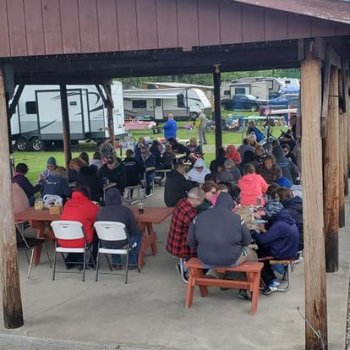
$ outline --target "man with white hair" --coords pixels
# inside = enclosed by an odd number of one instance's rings
[[[165,123],[163,127],[164,131],[164,137],[167,141],[169,138],[173,138],[176,139],[177,129],[177,124],[174,118],[173,114],[169,113],[167,122]]]
[[[198,128],[199,139],[199,143],[202,147],[204,145],[202,144],[207,144],[206,135],[205,135],[207,123],[207,118],[205,114],[204,114],[202,110],[200,110],[197,112],[198,116],[196,122],[196,124]]]
[[[197,214],[195,208],[199,206],[204,200],[204,192],[198,187],[193,187],[188,193],[187,197],[180,200],[177,204],[173,212],[171,224],[168,236],[166,249],[173,256],[180,258],[180,262],[176,266],[177,269],[181,276],[182,280],[186,283],[188,282],[187,272],[184,263],[188,259],[196,255],[187,244],[187,238],[190,225]]]

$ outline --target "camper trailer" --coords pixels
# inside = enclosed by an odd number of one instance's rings
[[[191,116],[193,112],[197,112],[199,109],[204,111],[208,116],[211,112],[211,103],[205,95],[203,91],[197,88],[170,88],[168,89],[132,89],[123,91],[124,101],[125,115],[128,116],[144,119],[153,120],[157,122],[163,122],[169,113],[173,114],[176,120],[188,120]]]
[[[26,85],[21,95],[15,112],[11,118],[11,127],[12,139],[15,143],[17,150],[23,151],[28,150],[39,151],[53,143],[62,143],[63,137],[60,90],[58,85]],[[97,89],[94,85],[67,85],[68,106],[70,123],[70,135],[72,143],[82,140],[92,140],[98,142],[104,140],[107,136],[107,112],[102,99]],[[121,82],[114,82],[111,87],[114,104],[113,115],[115,136],[123,134],[124,117],[123,96],[122,86]]]

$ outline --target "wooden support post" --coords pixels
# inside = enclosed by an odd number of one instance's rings
[[[330,71],[328,105],[328,109],[326,121],[326,137],[323,144],[323,161],[324,171],[323,188],[324,192],[323,196],[324,200],[325,241],[326,261],[326,272],[334,272],[338,271],[339,262],[338,255],[339,211],[339,182],[333,180],[340,173],[339,168],[339,158],[340,156],[338,139],[339,135],[338,97],[338,71],[335,67],[331,67]]]
[[[213,80],[214,82],[214,103],[215,125],[215,140],[216,156],[218,156],[218,152],[219,148],[223,146],[222,143],[222,138],[221,105],[220,88],[221,82],[221,78],[220,65],[218,64],[214,66]]]
[[[344,227],[345,225],[345,211],[344,198],[345,200],[344,191],[344,137],[343,139],[344,133],[344,125],[345,127],[344,118],[344,114],[339,114],[338,112],[339,124],[339,129],[338,139],[340,156],[339,159],[339,172],[337,175],[339,183],[339,227]]]
[[[2,70],[0,67],[0,117],[2,121],[0,129],[0,191],[2,198],[0,202],[0,210],[1,214],[0,218],[1,232],[0,246],[1,264],[2,289],[3,309],[4,322],[5,328],[17,328],[23,326],[23,316],[19,276],[16,235],[14,221],[13,204],[9,152],[9,148],[7,116],[7,108],[5,96],[4,79]]]
[[[109,84],[104,86],[105,88],[106,93],[107,97],[107,113],[108,127],[109,139],[114,148],[115,146],[115,134],[114,129],[113,110],[114,107],[111,93],[111,85]]]
[[[344,128],[343,126],[343,140],[342,144],[343,160],[343,168],[344,174],[343,172],[344,190],[344,195],[345,197],[349,195],[348,176],[348,156],[347,152],[348,134],[348,130],[349,126],[348,125],[349,121],[347,112],[346,114],[345,112],[343,115]]]
[[[67,90],[66,85],[62,84],[61,83],[60,88],[61,106],[62,114],[63,136],[63,141],[65,160],[65,166],[68,171],[69,165],[69,164],[72,158],[70,136],[70,127],[69,116],[68,103]]]
[[[327,349],[327,305],[326,286],[325,263],[325,245],[323,211],[322,152],[321,129],[321,64],[318,59],[308,58],[301,62],[301,84],[302,128],[303,132],[302,143],[303,194],[304,249],[305,291],[305,317],[315,330],[320,332],[325,349]],[[305,349],[309,350],[314,349],[320,349],[320,343],[318,338],[308,324],[305,322]]]

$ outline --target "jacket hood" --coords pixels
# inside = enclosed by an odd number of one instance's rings
[[[301,198],[297,196],[295,197],[294,197],[282,202],[283,206],[288,209],[294,209],[298,211],[302,212],[302,198]]]
[[[69,205],[73,206],[76,205],[74,204],[79,205],[83,203],[87,203],[85,202],[90,201],[84,194],[79,191],[74,191],[72,194],[71,198],[72,199],[68,200],[67,205],[69,202]]]
[[[231,212],[234,207],[234,202],[231,196],[227,193],[223,193],[220,193],[218,197],[216,202],[215,207],[227,209]]]
[[[205,164],[204,160],[200,158],[195,161],[197,162],[195,162],[193,167],[195,168],[197,167],[201,167],[205,168],[206,167]]]
[[[288,224],[291,225],[295,224],[295,221],[289,213],[285,211],[283,211],[279,213],[277,217],[277,221],[283,221]]]
[[[105,204],[106,206],[110,206],[114,205],[114,206],[123,204],[122,203],[122,200],[120,191],[116,188],[115,187],[108,189],[106,192],[105,200]]]
[[[282,161],[285,161],[286,159],[284,155],[283,148],[279,145],[275,145],[277,146],[273,147],[272,153],[274,156],[276,160],[276,163],[278,163]]]

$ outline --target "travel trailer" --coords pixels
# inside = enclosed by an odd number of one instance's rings
[[[197,88],[170,88],[168,89],[131,89],[123,91],[125,115],[128,116],[161,122],[165,121],[168,114],[172,113],[176,120],[187,120],[191,117],[193,112],[203,110],[205,114],[210,115],[211,113],[211,103],[205,95],[203,91]]]
[[[53,143],[58,144],[63,142],[62,119],[60,90],[58,85],[26,85],[21,95],[15,112],[11,118],[11,127],[12,139],[15,143],[17,150],[23,151],[28,150],[39,151]],[[91,140],[99,142],[108,137],[107,122],[107,110],[95,85],[68,85],[67,89],[70,126],[70,135],[72,143],[76,143],[80,140]],[[124,134],[124,115],[122,82],[114,82],[111,87],[114,104],[113,115],[115,136]]]

